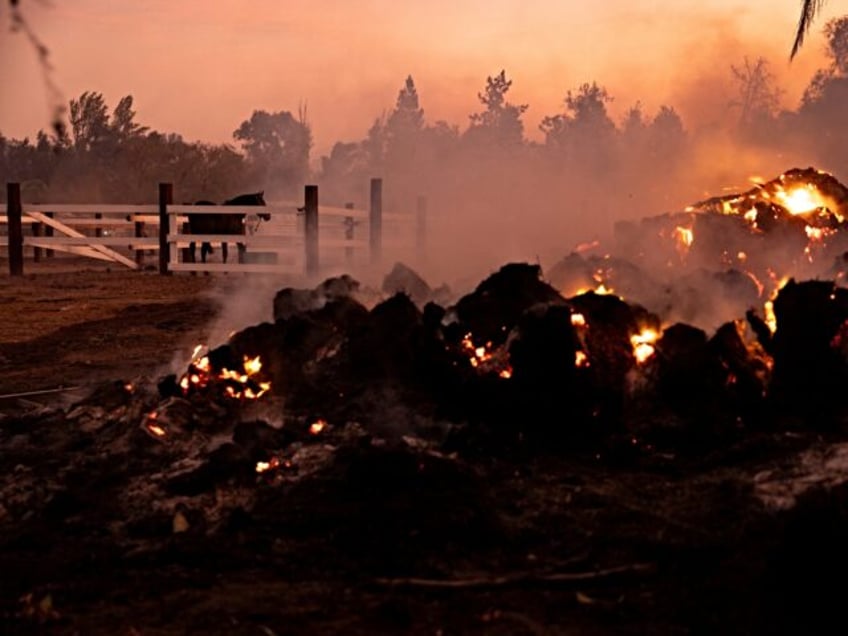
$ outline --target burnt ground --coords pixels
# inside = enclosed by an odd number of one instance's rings
[[[819,631],[841,616],[842,578],[846,565],[848,452],[842,432],[766,431],[744,433],[701,451],[648,448],[620,439],[569,450],[515,448],[499,454],[456,455],[438,441],[407,437],[382,439],[346,422],[333,423],[322,435],[311,436],[296,417],[280,431],[263,425],[211,431],[184,424],[171,444],[144,434],[137,425],[152,400],[101,385],[134,378],[170,362],[175,349],[203,339],[216,307],[205,295],[216,279],[94,271],[78,273],[39,272],[20,281],[0,280],[0,393],[5,394],[66,386],[101,387],[100,397],[73,407],[52,397],[4,398],[0,410],[0,633],[111,634],[601,634],[799,633]],[[288,449],[293,468],[256,476],[252,467],[263,446]],[[205,451],[217,433],[234,441]],[[551,426],[568,425],[551,412]]]

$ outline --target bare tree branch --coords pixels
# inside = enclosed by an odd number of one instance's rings
[[[795,38],[789,59],[793,59],[800,49],[804,42],[806,36],[810,29],[815,18],[824,5],[825,0],[802,0],[802,9],[798,24]]]
[[[51,125],[57,138],[62,138],[66,132],[65,114],[66,110],[64,98],[53,78],[53,69],[50,59],[50,53],[48,48],[34,32],[24,17],[19,5],[19,0],[9,0],[11,12],[11,28],[13,32],[21,32],[26,36],[36,52],[41,69],[47,95],[48,102],[52,111],[51,120]],[[41,4],[48,4],[46,1]]]

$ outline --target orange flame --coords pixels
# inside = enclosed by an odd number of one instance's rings
[[[682,226],[676,226],[672,234],[676,242],[677,249],[681,256],[685,256],[694,241],[694,234],[693,229]]]
[[[244,356],[241,370],[222,369],[214,376],[208,355],[199,356],[200,352],[204,349],[203,345],[198,345],[195,349],[189,371],[180,378],[179,385],[186,396],[192,389],[201,389],[216,381],[226,382],[225,394],[234,399],[257,399],[266,393],[271,387],[271,383],[266,381],[256,381],[255,376],[262,370],[262,363],[259,355],[253,358]]]
[[[634,355],[638,364],[642,364],[655,354],[654,344],[659,337],[658,331],[650,328],[645,328],[638,334],[631,335],[631,342],[633,349]]]

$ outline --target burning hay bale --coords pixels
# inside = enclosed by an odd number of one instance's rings
[[[319,308],[292,314],[287,318],[250,327],[233,335],[228,346],[242,356],[262,356],[266,372],[280,395],[297,395],[308,390],[316,381],[320,365],[336,362],[336,357],[343,345],[351,335],[363,329],[368,320],[369,312],[364,306],[350,297],[343,296],[325,303]]]
[[[643,270],[631,262],[611,255],[586,257],[578,253],[572,253],[556,263],[547,274],[546,279],[565,297],[575,296],[593,290],[597,295],[614,294],[624,298],[641,299],[649,295],[663,292],[661,286]]]
[[[653,344],[655,351],[640,368],[638,377],[633,376],[632,393],[627,396],[625,419],[627,429],[641,439],[662,447],[706,447],[737,423],[737,414],[728,403],[726,390],[727,374],[704,331],[689,325],[678,323],[665,329]]]
[[[660,319],[638,305],[631,305],[614,295],[604,295],[588,292],[569,299],[574,312],[573,322],[578,326],[578,334],[582,344],[581,351],[586,355],[575,361],[577,365],[588,367],[594,394],[595,417],[608,424],[620,427],[624,400],[629,386],[628,376],[635,367],[644,363],[654,355],[654,345],[661,331]]]
[[[760,182],[747,192],[708,199],[688,207],[685,212],[661,215],[636,222],[621,222],[616,225],[616,253],[671,284],[683,272],[703,269],[709,272],[733,271],[747,276],[758,291],[760,301],[765,302],[780,286],[780,281],[789,276],[812,278],[825,275],[835,279],[841,271],[848,242],[846,219],[848,212],[848,189],[827,173],[811,169],[793,169],[768,182]],[[628,296],[652,308],[657,307],[643,295]],[[723,320],[739,316],[728,312]]]
[[[469,332],[473,334],[475,343],[484,343],[491,342],[496,345],[504,342],[509,331],[518,321],[523,313],[532,306],[541,303],[564,303],[563,298],[556,289],[541,280],[541,270],[540,266],[523,263],[513,263],[504,266],[479,284],[473,292],[461,298],[452,309],[465,333]]]
[[[724,388],[722,402],[729,405],[730,411],[749,427],[754,428],[773,426],[774,422],[768,422],[765,418],[764,402],[769,390],[773,365],[773,360],[769,352],[760,345],[759,341],[748,333],[743,321],[737,320],[721,326],[710,340],[710,349],[722,366]]]

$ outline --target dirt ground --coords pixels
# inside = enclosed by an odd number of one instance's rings
[[[0,396],[88,385],[96,381],[150,375],[170,361],[176,353],[206,340],[208,323],[216,316],[217,306],[208,293],[222,284],[221,277],[176,275],[164,277],[152,272],[142,272],[94,266],[86,262],[59,265],[28,264],[26,275],[16,279],[7,274],[0,276]],[[32,394],[21,399],[44,400],[47,394]],[[1,398],[7,403],[14,398]]]

